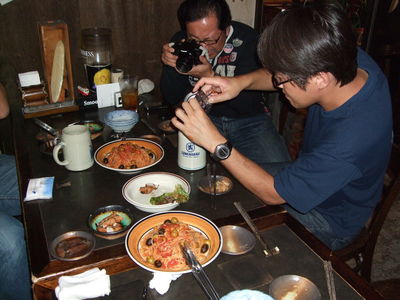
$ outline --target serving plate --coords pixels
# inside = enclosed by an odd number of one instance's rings
[[[95,120],[83,120],[76,122],[69,125],[83,125],[87,127],[90,133],[91,139],[93,140],[102,134],[103,128],[104,130],[104,125],[101,121]]]
[[[109,142],[99,147],[96,151],[94,155],[94,159],[97,164],[103,168],[118,172],[124,174],[134,174],[151,167],[157,164],[163,159],[164,155],[164,150],[162,146],[150,140],[137,138],[129,138],[125,139],[121,139]],[[102,159],[104,158],[106,154],[111,152],[114,147],[117,147],[122,144],[126,144],[128,143],[135,144],[135,145],[146,148],[154,153],[155,157],[154,161],[150,164],[146,166],[138,168],[132,169],[122,169],[110,167],[103,163]]]
[[[271,283],[269,287],[269,292],[272,297],[277,300],[291,299],[306,300],[320,300],[321,296],[320,292],[317,286],[313,282],[306,278],[301,276],[295,275],[284,275],[274,279]]]
[[[50,247],[50,252],[52,256],[59,260],[64,261],[75,261],[87,257],[93,250],[95,246],[95,240],[94,236],[84,231],[71,231],[63,234],[57,237],[51,242]],[[77,243],[76,239],[81,240]],[[72,253],[76,251],[73,255]],[[61,244],[64,243],[64,246]]]
[[[256,244],[256,240],[254,236],[250,231],[243,227],[234,225],[226,225],[219,228],[221,232],[223,237],[223,241],[222,252],[223,253],[231,255],[239,255],[244,254],[252,250]]]
[[[176,208],[180,203],[172,203],[157,205],[150,204],[150,198],[162,195],[164,193],[174,192],[175,185],[180,184],[189,195],[191,190],[189,182],[184,178],[176,174],[165,172],[149,172],[151,173],[142,174],[132,178],[125,183],[122,189],[122,193],[125,200],[134,205],[138,209],[142,211],[153,213],[167,211]],[[157,186],[157,189],[148,194],[142,194],[139,189],[147,184],[153,184]]]
[[[231,191],[233,187],[233,182],[228,177],[220,175],[216,175],[216,191],[215,195],[222,195],[227,193]],[[209,185],[211,184],[212,185],[212,177],[210,176],[203,176],[199,181],[198,187],[200,191],[204,192],[204,193],[208,194],[212,194],[213,192],[212,186]],[[211,189],[211,193],[210,193],[210,189]]]
[[[146,262],[146,259],[141,256],[139,251],[141,239],[155,226],[163,224],[165,220],[174,218],[177,218],[180,222],[188,224],[191,228],[200,232],[206,236],[210,241],[210,247],[206,261],[202,264],[203,268],[216,259],[221,251],[223,241],[221,232],[213,222],[203,216],[195,213],[182,211],[171,211],[169,212],[163,212],[150,215],[135,223],[128,232],[125,241],[125,247],[130,258],[137,264],[143,268],[151,272],[159,272],[175,274],[179,274],[191,272],[188,266],[184,269],[177,271],[161,270]]]

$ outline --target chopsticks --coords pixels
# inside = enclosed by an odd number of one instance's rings
[[[336,292],[333,274],[332,267],[332,265],[330,261],[324,261],[324,267],[326,279],[330,300],[336,300]]]
[[[216,194],[216,168],[215,163],[207,163],[207,176],[208,180],[210,197],[211,203],[211,207],[212,209],[216,210],[216,200],[215,202]]]
[[[181,247],[185,258],[188,264],[192,270],[192,273],[202,289],[211,300],[219,300],[220,298],[217,292],[206,274],[203,269],[201,265],[198,261],[193,253],[187,245],[182,245]]]
[[[236,207],[246,222],[253,232],[260,243],[264,249],[263,250],[263,251],[266,257],[271,256],[278,254],[279,254],[280,250],[277,246],[273,248],[271,248],[268,246],[263,238],[255,225],[248,214],[247,211],[245,211],[240,202],[234,202],[235,207]]]

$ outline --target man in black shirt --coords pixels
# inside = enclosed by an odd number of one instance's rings
[[[173,106],[179,104],[197,81],[200,77],[221,76],[231,77],[251,72],[261,67],[258,60],[256,51],[257,41],[257,33],[249,26],[231,20],[231,13],[225,0],[185,0],[178,9],[178,18],[182,29],[172,37],[171,42],[164,45],[162,54],[163,68],[161,80],[161,90],[166,101]],[[236,149],[254,161],[261,165],[291,160],[282,137],[278,133],[265,109],[261,91],[243,91],[235,98],[230,101],[213,105],[209,113],[210,118],[222,133]],[[204,55],[200,56],[200,63],[196,65],[186,73],[179,72],[176,68],[177,57],[174,53],[173,43],[188,39],[194,40],[204,49]]]

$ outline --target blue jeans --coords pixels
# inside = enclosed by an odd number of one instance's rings
[[[24,229],[21,223],[12,216],[21,215],[20,201],[16,171],[15,160],[13,156],[5,155],[0,155],[0,299],[9,300],[19,300],[32,299],[31,290],[30,271],[29,273],[27,254],[24,236]]]
[[[303,214],[294,209],[289,205],[285,204],[284,206],[288,213],[298,220],[302,224],[312,233],[328,247],[333,250],[338,250],[348,245],[355,238],[354,236],[344,237],[339,237],[334,234],[329,224],[325,218],[318,212],[314,209],[305,214]]]
[[[283,138],[279,134],[274,126],[270,117],[265,113],[245,118],[234,119],[234,118],[209,116],[219,130],[231,143],[239,152],[259,165],[290,161],[290,156]]]
[[[8,155],[0,154],[0,211],[4,212],[10,216],[16,216],[21,215],[20,197],[19,194],[17,177],[15,160],[14,156]]]

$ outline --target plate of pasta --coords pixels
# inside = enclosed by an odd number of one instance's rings
[[[104,168],[124,174],[134,174],[151,167],[160,162],[164,156],[164,149],[158,144],[150,140],[137,138],[128,138],[126,139],[121,139],[107,143],[99,147],[94,154],[94,158],[97,164]]]
[[[142,219],[133,225],[127,234],[125,241],[125,246],[128,254],[133,261],[143,268],[151,272],[164,272],[178,274],[192,272],[186,262],[181,249],[181,245],[185,244],[190,248],[203,267],[206,266],[216,259],[221,251],[223,242],[221,233],[217,226],[211,221],[203,216],[195,213],[183,211],[170,211],[150,215]]]

